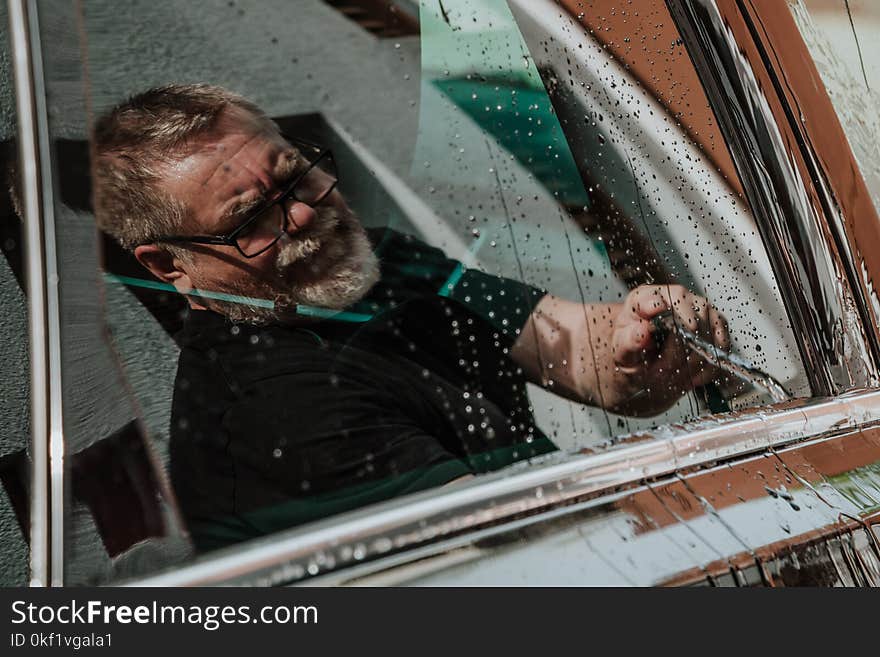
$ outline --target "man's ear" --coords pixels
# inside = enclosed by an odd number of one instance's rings
[[[188,273],[181,262],[170,253],[153,244],[148,244],[135,247],[134,254],[139,263],[152,273],[158,279],[175,287],[178,292],[186,293],[192,290],[193,286]]]

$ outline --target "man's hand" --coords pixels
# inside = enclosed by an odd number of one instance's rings
[[[600,377],[602,396],[608,410],[633,415],[652,415],[665,410],[684,394],[696,387],[708,384],[720,374],[717,369],[689,350],[677,335],[658,335],[658,330],[652,320],[662,313],[672,310],[676,323],[724,350],[730,350],[730,340],[726,321],[706,299],[693,294],[680,285],[641,286],[629,293],[613,320],[611,343],[615,377]]]
[[[672,311],[676,322],[723,349],[729,349],[729,336],[726,321],[706,300],[677,285],[639,286],[620,304],[584,304],[563,300],[549,295],[540,302],[526,324],[511,354],[533,380],[566,397],[596,405],[617,413],[638,416],[655,415],[667,409],[692,388],[707,384],[721,374],[714,367],[689,350],[676,334],[661,336],[652,320],[663,312]]]

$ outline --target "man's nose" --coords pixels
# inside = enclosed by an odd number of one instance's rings
[[[287,233],[292,234],[306,227],[317,218],[317,214],[313,207],[298,201],[293,201],[287,208],[285,229]]]

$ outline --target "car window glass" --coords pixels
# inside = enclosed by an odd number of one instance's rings
[[[27,308],[23,272],[22,222],[13,199],[17,196],[18,179],[15,100],[5,4],[0,10],[0,122],[3,137],[0,146],[0,277],[0,301],[4,310],[0,319],[0,371],[4,372],[0,386],[0,586],[22,586],[28,583],[28,519],[30,476],[28,449],[30,426],[29,366]]]
[[[797,395],[807,394],[806,382],[766,256],[725,146],[687,55],[663,6],[654,2],[639,13],[616,8],[613,3],[591,3],[589,13],[575,1],[553,9],[550,4],[457,2],[445,6],[445,14],[430,3],[422,5],[422,106],[414,168],[427,178],[426,194],[459,202],[448,221],[472,241],[467,245],[487,271],[527,281],[570,299],[618,302],[638,284],[681,284],[712,301],[731,323],[734,351],[773,374]],[[693,390],[666,412],[641,420],[563,401],[533,386],[531,393],[537,410],[573,448],[588,446],[611,435],[770,400],[752,388],[716,400],[719,390]],[[455,164],[441,169],[425,152],[434,147],[433,160],[452,159]],[[462,194],[462,178],[471,186]]]
[[[875,206],[880,210],[880,168],[878,164],[880,153],[880,114],[876,109],[880,83],[880,44],[873,38],[880,23],[880,6],[868,0],[850,0],[835,2],[820,0],[790,0],[788,5],[819,72],[843,127]]]
[[[59,257],[63,270],[67,450],[86,478],[121,459],[118,499],[160,499],[131,526],[97,502],[107,491],[85,487],[70,503],[71,522],[87,529],[71,531],[70,564],[77,581],[101,581],[145,572],[223,547],[484,473],[527,467],[617,442],[629,433],[664,429],[704,415],[760,407],[774,401],[769,391],[717,372],[683,346],[682,313],[707,318],[694,329],[711,342],[723,316],[733,354],[771,375],[792,398],[810,396],[810,387],[766,253],[703,91],[662,1],[633,10],[606,3],[459,0],[377,3],[284,2],[137,3],[85,2],[80,16],[49,1],[41,15],[47,52],[50,110],[59,174]],[[220,85],[254,102],[288,135],[333,153],[332,187],[326,204],[283,203],[290,222],[264,256],[233,240],[225,244],[174,241],[175,250],[139,251],[171,255],[171,277],[146,270],[132,250],[174,238],[219,236],[221,178],[261,170],[290,152],[308,159],[309,146],[275,136],[245,140],[232,129],[195,140],[199,156],[176,188],[190,214],[169,229],[126,244],[96,227],[89,180],[89,129],[115,105],[152,87],[196,84]],[[639,286],[653,290],[643,301],[682,299],[673,319],[620,335],[616,318]],[[363,279],[373,283],[344,304],[321,303],[356,290]],[[343,262],[356,270],[324,285]],[[376,280],[369,278],[367,251],[375,255]],[[366,232],[364,243],[349,220],[356,216]],[[212,161],[223,145],[235,154]]]

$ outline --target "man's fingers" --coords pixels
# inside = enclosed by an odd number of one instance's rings
[[[697,331],[703,320],[708,321],[708,302],[701,297],[695,295],[681,285],[652,285],[640,286],[631,292],[628,302],[636,316],[642,319],[650,320],[662,313],[670,310],[674,312],[684,326],[693,331]]]
[[[665,377],[667,385],[697,386],[706,385],[719,375],[718,369],[711,363],[705,361],[687,347],[681,337],[673,334],[667,336],[660,351],[653,335],[656,330],[652,320],[663,312],[673,311],[676,324],[725,350],[730,350],[730,339],[726,319],[704,298],[694,294],[682,286],[671,285],[640,286],[630,293],[625,304],[628,313],[621,316],[627,320],[614,334],[614,357],[616,365],[629,368],[646,367],[654,368]]]
[[[728,326],[726,320],[714,307],[710,307],[709,318],[711,333],[711,337],[712,341],[716,346],[725,351],[729,351],[731,347],[731,343]]]
[[[613,347],[615,364],[624,367],[635,367],[643,364],[646,354],[654,351],[655,347],[653,337],[653,325],[647,321],[640,321],[622,327],[614,333],[614,343]]]
[[[641,286],[631,292],[629,301],[634,312],[640,319],[650,320],[665,311],[672,309],[672,305],[668,293],[665,289],[666,286]]]

